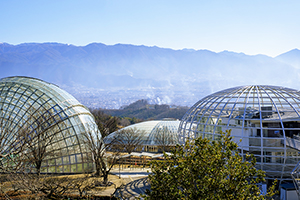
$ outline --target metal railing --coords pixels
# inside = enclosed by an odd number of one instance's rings
[[[299,141],[297,137],[297,139],[295,138],[286,137],[286,146],[287,146],[289,147],[300,151],[300,139]]]

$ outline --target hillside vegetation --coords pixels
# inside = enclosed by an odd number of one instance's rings
[[[155,105],[149,104],[147,100],[139,100],[127,106],[123,107],[120,109],[109,109],[101,110],[105,113],[116,117],[125,118],[134,118],[142,120],[153,120],[158,119],[156,120],[167,118],[181,119],[188,109],[188,107],[177,106],[161,105]]]

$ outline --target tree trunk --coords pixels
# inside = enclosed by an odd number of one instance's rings
[[[95,176],[98,177],[100,177],[101,174],[100,169],[98,170],[96,170]]]
[[[103,174],[103,184],[105,184],[105,186],[108,182],[108,173],[104,173],[106,174]]]
[[[40,168],[38,168],[37,171],[37,176],[40,177]]]
[[[41,167],[42,163],[42,159],[40,160],[36,160],[35,162],[36,172],[38,177],[40,177]]]
[[[101,166],[100,162],[95,162],[96,171],[95,175],[96,177],[100,177],[101,175]],[[97,160],[96,158],[95,160]]]

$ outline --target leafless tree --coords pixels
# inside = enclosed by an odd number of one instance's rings
[[[11,184],[11,185],[14,189],[14,191],[29,191],[33,194],[35,194],[39,192],[42,187],[43,184],[41,179],[36,174],[28,173],[10,173],[7,177]]]
[[[83,197],[83,194],[87,192],[96,187],[98,180],[92,177],[88,174],[84,174],[78,177],[78,175],[74,177],[70,176],[57,176],[52,174],[42,175],[38,178],[37,174],[29,173],[12,173],[8,175],[8,180],[10,180],[11,186],[14,190],[16,194],[19,191],[30,191],[31,194],[38,195],[43,195],[47,197],[47,199],[60,198],[64,195],[72,194],[76,191],[78,192],[80,197]]]
[[[26,152],[24,155],[24,161],[28,166],[32,165],[35,170],[35,172],[39,177],[41,170],[42,164],[46,157],[55,156],[54,150],[51,147],[55,137],[59,132],[58,124],[63,120],[58,117],[55,117],[55,113],[51,110],[47,110],[42,108],[36,110],[30,109],[28,111],[29,115],[25,124],[19,132],[20,136],[26,145]]]
[[[130,125],[131,123],[128,118],[122,118],[119,123],[121,125],[119,126],[125,127]]]
[[[24,170],[31,171],[33,166],[35,172],[39,175],[40,173],[42,163],[46,157],[53,153],[50,147],[55,136],[60,131],[54,131],[58,128],[58,124],[63,120],[55,114],[53,110],[40,107],[36,108],[30,105],[20,118],[16,124],[17,117],[7,111],[0,110],[0,171],[8,173],[21,172]]]
[[[145,131],[143,130],[138,129],[135,127],[133,128],[127,128],[117,131],[114,137],[116,141],[115,140],[115,145],[121,150],[123,150],[129,154],[132,152],[139,146],[144,142],[145,138]]]
[[[83,133],[82,134],[82,140],[85,144],[93,156],[93,160],[95,164],[96,170],[95,176],[97,176],[98,177],[102,175],[104,180],[103,181],[104,185],[108,183],[108,175],[113,166],[117,162],[119,154],[119,151],[115,151],[111,148],[114,148],[115,139],[113,139],[108,143],[104,143],[102,139],[101,134],[96,128],[95,131],[87,131]],[[111,150],[111,153],[107,153],[107,150]]]
[[[82,197],[83,197],[83,194],[88,192],[90,190],[95,188],[96,186],[97,180],[95,179],[91,179],[90,175],[85,173],[83,177],[79,177],[75,179],[72,180],[72,190],[77,190],[79,192],[79,196]]]
[[[51,110],[47,110],[42,108],[36,109],[30,106],[23,117],[22,124],[17,127],[13,133],[12,131],[13,127],[17,126],[13,121],[10,116],[5,118],[5,113],[0,113],[0,171],[6,173],[7,180],[14,189],[16,191],[29,191],[33,194],[43,194],[50,198],[55,197],[59,197],[71,190],[78,190],[81,196],[83,192],[89,190],[95,186],[94,182],[90,182],[87,177],[74,180],[66,176],[64,177],[58,177],[54,175],[40,175],[43,161],[48,157],[55,156],[52,146],[56,135],[59,131],[58,124],[63,121]]]
[[[1,110],[0,115],[0,168],[1,172],[5,173],[7,177],[7,181],[9,181],[16,191],[19,190],[29,191],[33,194],[36,194],[40,192],[45,191],[51,181],[49,182],[50,178],[45,179],[45,176],[40,178],[41,167],[43,162],[47,156],[51,156],[53,152],[50,147],[53,141],[53,139],[58,132],[56,131],[58,124],[63,120],[55,116],[54,111],[50,109],[48,110],[42,107],[36,108],[30,105],[27,109],[21,112],[21,119],[18,119],[13,113],[7,113],[8,111]],[[15,122],[19,120],[18,123]]]
[[[172,134],[172,133],[168,128],[164,126],[165,127],[158,128],[155,135],[154,139],[155,143],[164,151],[171,149],[169,148],[176,145],[176,135]]]
[[[115,131],[118,129],[119,118],[117,117],[111,116],[107,114],[105,114],[102,110],[98,109],[92,109],[91,112],[93,115],[95,119],[95,121],[102,136],[102,138],[106,137],[106,136]]]
[[[1,109],[0,112],[0,171],[3,173],[14,173],[14,172],[22,170],[24,166],[23,157],[25,153],[23,152],[26,148],[27,144],[23,141],[22,136],[22,125],[18,124],[15,123],[12,115]]]
[[[48,198],[53,198],[51,197],[59,198],[63,195],[68,191],[74,187],[73,184],[73,180],[68,177],[69,176],[59,177],[55,177],[51,176],[51,177],[44,178],[42,184],[43,182],[41,189],[40,187],[40,191],[44,193]]]
[[[60,177],[53,175],[49,175],[37,176],[37,174],[27,173],[10,173],[9,177],[11,184],[15,191],[30,191],[32,195],[33,194],[43,194],[49,198],[49,199],[54,198],[59,198],[63,195],[68,191],[74,189],[75,189],[75,187],[74,183],[76,182],[75,180],[70,178],[67,176]],[[78,180],[76,181],[81,181],[82,180]]]

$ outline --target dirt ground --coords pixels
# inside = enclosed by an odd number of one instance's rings
[[[108,186],[97,186],[83,193],[86,198],[84,199],[104,199],[109,198],[110,200],[116,190],[118,188],[122,185],[126,184],[127,183],[123,179],[116,175],[110,174],[108,178],[108,181],[112,183]],[[32,195],[30,191],[22,190],[14,191],[14,189],[11,182],[2,181],[0,185],[1,189],[0,194],[0,199],[43,199],[46,197],[41,193]],[[71,198],[68,199],[79,199],[79,192],[76,190],[71,190],[73,191],[68,191],[68,193]],[[59,176],[59,178],[61,178],[68,177],[68,178],[76,180],[76,179],[80,180],[84,175],[70,175],[66,176]],[[94,180],[99,182],[100,183],[103,179],[104,178],[89,177],[89,181],[93,181]],[[107,197],[105,198],[98,198],[100,197]]]

